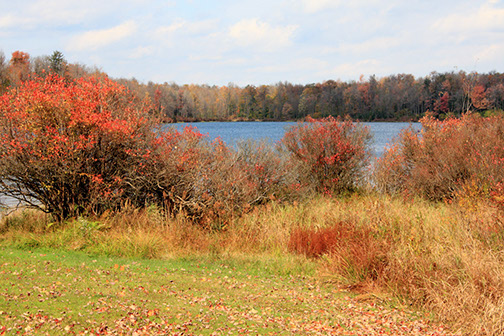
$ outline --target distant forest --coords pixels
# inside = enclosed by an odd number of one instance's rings
[[[141,97],[149,96],[156,112],[160,114],[165,122],[200,121],[270,120],[274,121],[299,120],[309,116],[316,118],[331,116],[349,116],[360,121],[404,121],[417,120],[428,112],[441,119],[451,116],[458,116],[468,111],[474,111],[483,114],[501,113],[504,109],[504,74],[496,72],[482,73],[458,71],[441,73],[433,72],[423,77],[416,78],[410,74],[399,74],[378,78],[374,75],[367,78],[362,77],[357,81],[326,80],[322,83],[296,84],[285,82],[269,85],[239,87],[232,84],[225,86],[212,86],[203,84],[149,83],[142,83],[134,79],[113,79]],[[70,79],[86,76],[108,76],[97,68],[75,63],[68,63],[61,52],[55,51],[51,56],[39,56],[32,58],[27,52],[15,51],[9,60],[0,51],[0,94],[10,87],[15,87],[32,75],[45,76],[49,73],[55,72]]]

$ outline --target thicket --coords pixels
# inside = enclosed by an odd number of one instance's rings
[[[365,172],[365,167],[369,164],[370,154],[369,146],[372,139],[369,129],[361,124],[353,122],[349,119],[336,119],[331,117],[318,120],[308,117],[304,123],[299,123],[287,130],[281,142],[290,155],[291,159],[296,162],[301,175],[299,187],[308,187],[318,193],[330,195],[339,194],[350,191],[355,191],[362,184]]]
[[[173,215],[182,213],[205,225],[224,224],[230,218],[272,200],[291,200],[315,192],[339,193],[357,188],[369,154],[367,146],[370,136],[368,130],[348,120],[339,122],[333,118],[318,120],[311,119],[290,129],[278,148],[250,142],[241,143],[237,148],[229,147],[218,139],[210,142],[194,128],[186,128],[182,133],[172,128],[162,129],[159,119],[151,115],[150,100],[138,99],[124,87],[105,77],[93,77],[70,80],[55,74],[42,78],[36,77],[7,92],[0,97],[0,181],[1,193],[49,213],[59,220],[82,215],[100,215],[107,211],[120,210],[127,203],[135,207],[158,206]]]

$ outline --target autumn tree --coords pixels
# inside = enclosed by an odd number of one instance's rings
[[[491,105],[494,109],[503,110],[504,110],[504,84],[500,83],[495,85],[488,89],[488,95],[490,102],[490,107]]]
[[[47,56],[38,56],[31,59],[31,72],[37,76],[40,77],[44,77],[50,73],[49,57]]]
[[[242,117],[250,119],[255,119],[257,116],[257,103],[256,99],[257,93],[257,88],[252,85],[247,85],[242,91],[240,97],[238,105],[239,111],[239,117]]]
[[[436,101],[434,105],[434,112],[435,112],[439,115],[445,115],[450,111],[449,106],[449,93],[447,92],[443,92],[445,93],[440,93],[440,96]]]
[[[16,51],[12,53],[11,61],[10,59],[8,70],[11,84],[15,85],[19,85],[23,81],[27,80],[30,74],[30,56],[27,52]]]
[[[343,98],[344,96],[345,111],[345,115],[348,115],[352,117],[357,118],[362,108],[362,101],[361,94],[358,84],[354,82],[349,85],[344,91]]]
[[[319,86],[312,84],[306,86],[302,93],[300,97],[299,104],[299,111],[301,115],[306,116],[321,117],[318,113],[318,108],[317,104],[320,92]]]
[[[483,110],[487,109],[490,105],[490,103],[486,95],[488,93],[483,85],[476,85],[471,91],[471,95],[470,95],[472,103],[473,106],[478,110]]]

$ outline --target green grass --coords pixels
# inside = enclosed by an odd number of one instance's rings
[[[295,268],[281,266],[293,264],[291,260],[245,257],[224,258],[206,257],[179,258],[167,260],[116,258],[89,255],[82,252],[47,249],[22,250],[14,248],[0,248],[0,334],[39,334],[60,335],[85,333],[98,334],[131,334],[135,332],[147,334],[273,334],[313,333],[350,335],[357,333],[372,334],[379,331],[408,334],[420,325],[432,330],[426,321],[403,307],[398,312],[387,299],[363,302],[330,283],[324,283],[311,276],[310,266]]]

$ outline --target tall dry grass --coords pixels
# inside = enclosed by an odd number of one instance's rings
[[[331,206],[311,205],[318,209],[316,222],[322,225],[312,227],[312,241],[308,236],[303,240],[305,244],[314,243],[320,233],[330,233],[344,222],[347,232],[353,231],[359,233],[354,235],[340,234],[332,249],[319,262],[320,276],[333,278],[351,288],[376,288],[393,293],[407,304],[412,304],[436,312],[439,318],[459,329],[465,334],[478,335],[500,335],[504,333],[504,323],[502,319],[504,312],[504,261],[502,252],[504,248],[504,234],[499,209],[483,202],[473,200],[470,206],[466,203],[434,204],[418,199],[413,202],[395,198],[368,195],[338,200],[326,200]]]
[[[504,232],[503,228],[504,208],[504,118],[501,114],[486,118],[469,113],[458,119],[452,118],[442,121],[426,116],[421,121],[424,129],[421,134],[410,129],[403,132],[375,165],[374,178],[376,189],[391,195],[396,195],[414,200],[414,206],[422,210],[413,216],[405,213],[401,222],[399,233],[393,241],[394,246],[389,254],[389,271],[384,278],[384,283],[397,293],[413,299],[417,303],[432,308],[445,318],[477,335],[504,335],[503,313],[504,291],[503,270]],[[417,197],[442,203],[427,203],[421,207],[422,201]],[[396,207],[404,212],[408,206]]]

